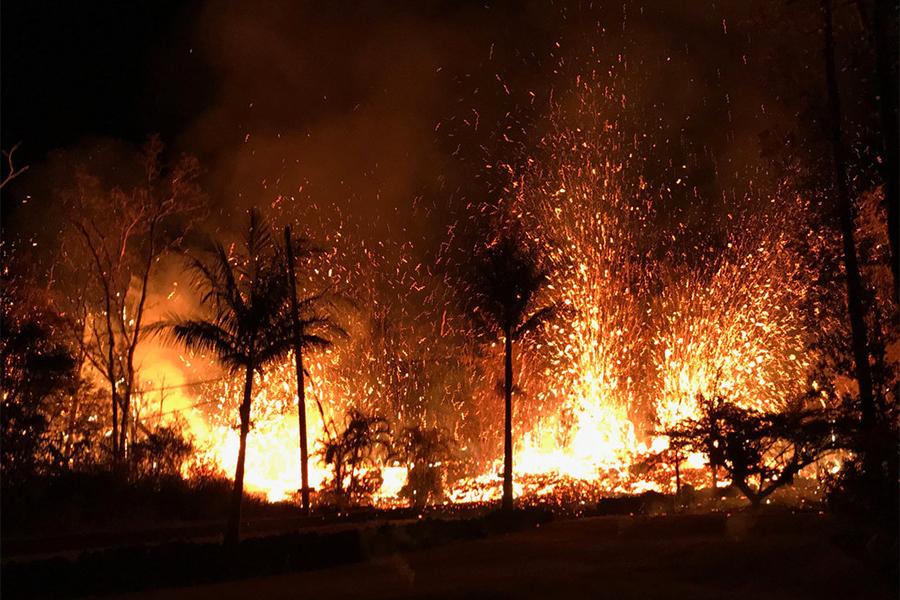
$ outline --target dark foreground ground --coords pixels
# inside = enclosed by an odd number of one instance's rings
[[[348,566],[178,589],[166,589],[122,597],[137,599],[164,598],[182,599],[283,598],[624,598],[757,599],[897,598],[897,581],[875,571],[842,547],[839,533],[827,518],[814,514],[738,515],[730,516],[633,518],[629,517],[599,517],[551,522],[530,530],[471,541],[455,542],[431,549],[385,557]]]

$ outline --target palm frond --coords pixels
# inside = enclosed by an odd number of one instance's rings
[[[339,338],[346,339],[349,335],[347,331],[328,317],[318,316],[320,317],[313,317],[301,320],[301,331],[305,337],[309,335],[316,335],[320,337],[328,338],[332,341]]]
[[[547,274],[540,266],[539,256],[534,248],[515,230],[503,232],[500,237],[478,247],[475,258],[469,271],[466,292],[469,296],[470,312],[480,326],[503,331],[516,331],[523,327],[528,318],[528,314],[547,280]]]
[[[202,352],[211,352],[227,367],[233,370],[247,366],[249,358],[243,351],[239,342],[232,334],[211,321],[197,320],[181,320],[170,326],[171,334],[175,340],[192,350]]]
[[[305,335],[302,339],[302,344],[305,349],[314,349],[321,350],[329,348],[333,345],[333,341],[329,339],[314,335]]]

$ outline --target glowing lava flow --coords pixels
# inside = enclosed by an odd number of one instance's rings
[[[520,360],[518,383],[526,390],[517,400],[519,438],[514,459],[518,494],[554,494],[559,478],[583,481],[597,491],[635,492],[647,489],[669,489],[669,477],[653,477],[632,468],[669,445],[658,432],[695,413],[697,395],[721,394],[740,405],[777,410],[804,391],[812,359],[801,311],[810,277],[809,267],[788,241],[803,232],[803,202],[795,198],[771,201],[773,216],[751,221],[723,217],[715,227],[725,234],[726,242],[687,241],[680,225],[667,229],[656,223],[655,205],[664,200],[648,197],[638,166],[613,157],[630,156],[616,145],[621,136],[614,125],[594,119],[594,127],[567,127],[560,122],[542,139],[540,153],[508,187],[509,200],[497,210],[516,223],[545,250],[546,268],[552,275],[546,299],[565,306],[574,317],[547,330],[544,342],[535,344]],[[501,462],[496,461],[488,474],[465,481],[452,497],[455,501],[497,499]],[[686,460],[688,469],[702,468],[702,456],[692,455]]]
[[[299,489],[300,469],[299,433],[292,365],[289,361],[257,377],[251,412],[252,427],[248,436],[245,477],[245,486],[248,491],[262,494],[270,501],[289,500]],[[232,476],[237,459],[239,442],[238,431],[232,422],[237,420],[238,394],[242,386],[226,380],[206,387],[200,397],[213,398],[188,417],[199,453],[197,457],[199,462],[215,465],[225,476]],[[318,489],[327,478],[328,470],[312,455],[309,466],[310,485]],[[316,411],[307,407],[307,428],[311,440],[321,439],[324,435],[322,420]],[[311,455],[316,448],[310,448]]]

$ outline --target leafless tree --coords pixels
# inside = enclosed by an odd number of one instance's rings
[[[28,171],[29,167],[28,165],[16,168],[13,154],[21,146],[21,142],[17,143],[8,151],[4,150],[2,153],[6,161],[6,173],[0,180],[0,191],[11,182],[18,177]]]
[[[62,193],[68,219],[62,253],[72,279],[71,286],[60,294],[61,300],[77,318],[75,335],[82,347],[84,359],[108,382],[110,396],[112,428],[111,451],[115,461],[120,462],[126,455],[133,396],[136,388],[135,353],[146,332],[146,316],[155,267],[166,253],[178,246],[185,232],[201,209],[204,200],[198,184],[199,164],[193,157],[182,157],[171,165],[162,164],[163,144],[155,135],[145,144],[140,155],[141,178],[129,187],[116,186],[109,188],[97,177],[83,170],[76,174],[76,186]]]

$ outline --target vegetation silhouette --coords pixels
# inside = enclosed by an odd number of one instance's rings
[[[541,294],[548,281],[548,274],[541,266],[537,249],[515,227],[502,230],[497,238],[487,240],[477,248],[471,268],[465,276],[466,293],[469,294],[470,314],[477,328],[494,338],[501,337],[504,344],[504,457],[502,505],[505,510],[513,510],[513,450],[512,427],[512,396],[514,384],[513,355],[513,343],[548,323],[559,312],[555,304],[541,305]]]
[[[444,483],[445,463],[452,456],[451,436],[439,427],[429,428],[417,425],[405,428],[398,436],[398,451],[408,468],[407,482],[400,491],[400,496],[406,499],[413,506],[419,508],[442,501],[444,497]]]
[[[240,440],[232,496],[225,533],[225,543],[232,544],[238,542],[239,534],[247,438],[250,426],[250,417],[254,376],[268,366],[286,355],[292,342],[286,314],[288,302],[287,274],[278,256],[268,224],[257,210],[251,210],[242,255],[233,257],[221,243],[215,243],[209,259],[192,259],[191,265],[197,276],[197,284],[202,293],[200,304],[208,310],[206,315],[192,319],[176,319],[167,326],[173,339],[194,351],[212,353],[222,365],[233,374],[242,373],[244,378],[243,395],[239,410],[240,424]]]
[[[133,163],[137,170],[123,183],[115,184],[81,168],[77,169],[74,185],[59,192],[67,222],[63,236],[62,269],[71,280],[66,293],[59,297],[64,312],[73,315],[71,336],[79,345],[82,358],[105,379],[109,390],[112,423],[111,452],[118,468],[127,469],[128,445],[133,442],[135,401],[140,397],[137,351],[148,332],[149,297],[160,260],[166,253],[180,247],[182,240],[204,208],[206,199],[199,186],[200,167],[196,158],[184,156],[170,165],[164,161],[164,146],[158,136],[150,136]]]
[[[326,464],[332,465],[333,475],[330,485],[330,491],[339,505],[349,505],[359,494],[370,494],[379,488],[382,481],[380,473],[372,468],[377,466],[380,461],[392,455],[391,431],[388,422],[384,417],[366,414],[355,407],[348,412],[345,429],[323,442],[319,452]]]
[[[63,393],[74,385],[78,378],[75,351],[54,334],[52,320],[59,320],[55,316],[43,314],[19,315],[7,296],[0,306],[0,362],[2,366],[2,400],[0,404],[0,432],[2,436],[0,447],[0,465],[2,465],[4,485],[27,481],[38,473],[41,463],[49,449],[46,443],[46,435],[50,424],[46,412],[52,396]]]
[[[742,408],[718,395],[711,398],[699,397],[700,416],[695,419],[685,419],[665,432],[678,452],[698,452],[705,455],[711,468],[723,468],[733,486],[741,491],[754,508],[779,488],[793,482],[793,478],[805,467],[814,463],[825,454],[847,446],[842,432],[847,430],[832,411],[806,408],[800,405],[788,407],[780,412],[765,412]]]

